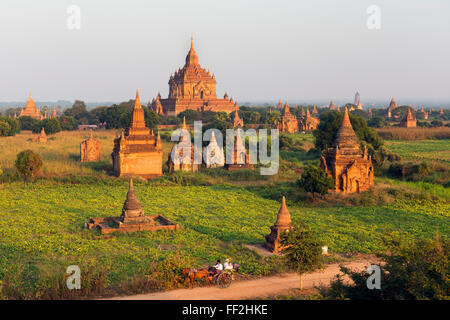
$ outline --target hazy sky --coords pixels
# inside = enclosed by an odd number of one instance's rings
[[[450,0],[282,0],[272,1],[250,0],[205,1],[85,0],[0,0],[0,101],[25,101],[31,89],[35,100],[80,99],[87,101],[123,101],[134,97],[136,88],[140,89],[142,101],[148,101],[160,91],[163,97],[167,96],[169,74],[183,65],[192,34],[201,65],[216,75],[218,96],[222,97],[225,91],[239,101],[330,99],[353,99],[355,91],[360,91],[362,100],[395,98],[401,102],[420,98],[450,99]],[[381,9],[381,30],[370,30],[365,26],[369,15],[365,12],[370,5],[378,5]],[[71,3],[81,7],[81,30],[69,30],[66,23],[69,15],[66,11]]]

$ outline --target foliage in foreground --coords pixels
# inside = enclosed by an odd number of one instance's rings
[[[440,299],[450,300],[450,267],[449,260],[450,242],[446,240],[440,240],[437,235],[435,240],[420,240],[413,242],[408,242],[392,239],[389,244],[390,252],[377,255],[385,262],[380,266],[381,274],[381,288],[369,290],[367,286],[367,281],[370,275],[364,271],[356,272],[344,267],[340,267],[343,274],[349,276],[353,283],[349,284],[344,282],[341,275],[334,281],[329,289],[322,289],[322,294],[329,299],[409,300]]]
[[[306,192],[311,192],[313,196],[317,193],[321,195],[324,195],[328,193],[328,190],[332,189],[334,184],[333,179],[327,177],[324,171],[320,168],[316,166],[311,165],[307,165],[301,177],[297,182],[298,186]]]
[[[42,167],[43,163],[41,157],[37,154],[30,150],[21,151],[17,156],[15,164],[16,169],[19,175],[23,177],[26,180],[36,176],[40,171]]]
[[[283,251],[286,264],[300,276],[300,289],[302,289],[302,278],[303,274],[315,271],[323,266],[323,261],[321,249],[321,244],[317,239],[314,233],[307,225],[300,221],[285,236],[281,243],[284,247]]]

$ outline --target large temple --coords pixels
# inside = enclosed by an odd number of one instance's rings
[[[41,120],[44,118],[42,114],[39,109],[35,106],[35,103],[32,97],[31,91],[30,94],[28,101],[27,101],[25,109],[22,109],[19,115],[19,117],[28,116],[37,120]]]
[[[371,158],[368,154],[367,149],[361,151],[360,145],[357,137],[352,127],[349,117],[347,108],[345,108],[343,120],[340,128],[338,132],[332,148],[326,150],[326,154],[321,159],[321,167],[329,177],[333,178],[335,183],[334,190],[338,192],[349,193],[368,191],[373,184],[374,172]]]
[[[138,175],[147,178],[162,176],[162,144],[160,136],[155,137],[145,125],[145,120],[144,111],[141,105],[138,92],[137,90],[135,104],[132,113],[132,118],[130,127],[126,129],[122,135],[114,140],[114,147],[112,155],[114,173],[116,176],[131,175]]]
[[[225,112],[229,113],[233,112],[235,108],[233,100],[226,93],[223,99],[218,99],[216,95],[216,83],[215,74],[211,75],[208,69],[208,72],[200,66],[198,56],[193,47],[193,40],[191,37],[191,47],[187,55],[184,67],[178,70],[170,76],[169,83],[169,95],[167,99],[161,99],[160,94],[155,100],[154,98],[149,106],[153,111],[166,115],[176,115],[186,110]]]

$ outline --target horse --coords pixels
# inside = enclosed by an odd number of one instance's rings
[[[183,275],[185,279],[188,278],[189,278],[191,284],[193,285],[195,280],[198,279],[207,280],[205,281],[209,284],[210,283],[209,272],[207,269],[182,269],[182,277]]]

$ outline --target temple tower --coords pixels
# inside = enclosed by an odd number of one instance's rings
[[[130,126],[125,131],[122,135],[114,140],[114,147],[112,155],[114,173],[116,176],[131,175],[138,175],[147,178],[157,177],[162,175],[162,143],[159,134],[156,138],[145,125],[145,114],[140,102],[139,93],[137,90],[135,104],[132,113],[132,118]]]
[[[274,253],[279,253],[283,248],[281,244],[281,237],[283,233],[288,231],[292,229],[292,223],[290,215],[286,205],[286,201],[283,195],[282,203],[278,213],[276,221],[274,225],[270,227],[271,233],[265,237],[266,239],[265,247]]]
[[[357,137],[352,127],[349,117],[347,108],[345,108],[343,120],[338,132],[332,148],[326,150],[325,155],[321,157],[321,167],[329,177],[333,178],[335,184],[334,189],[336,192],[351,193],[369,190],[373,183],[374,171],[371,158],[367,152],[367,148],[362,151]]]

